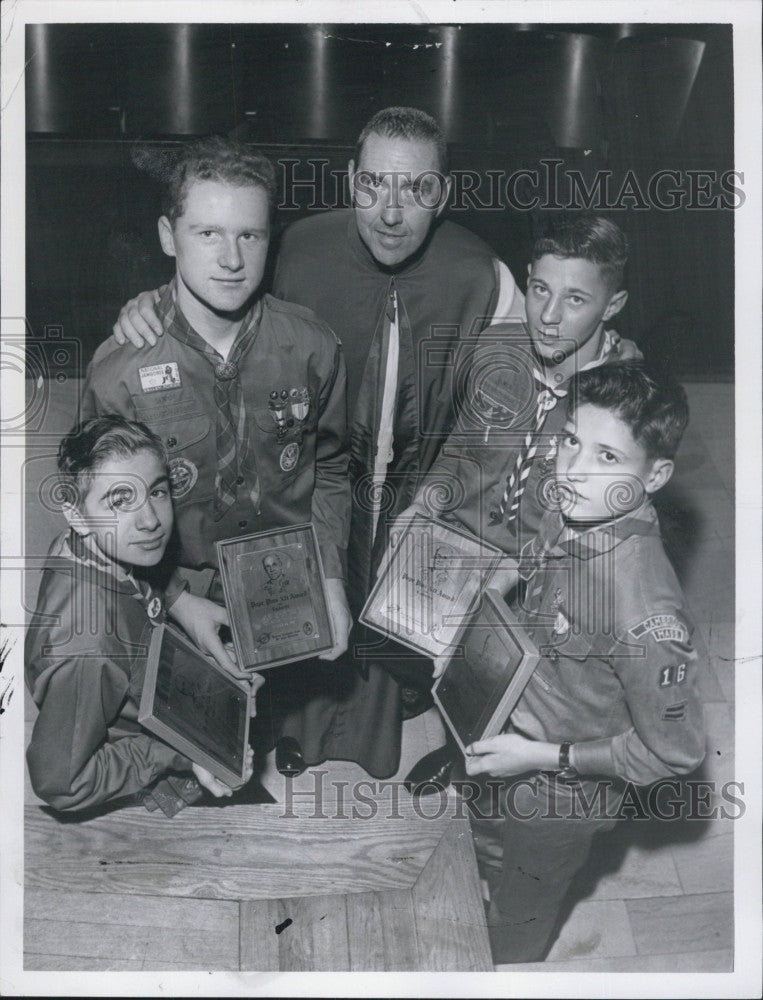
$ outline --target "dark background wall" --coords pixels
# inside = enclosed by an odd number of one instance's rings
[[[180,25],[75,24],[27,26],[27,314],[34,337],[54,325],[81,341],[83,363],[109,331],[123,301],[143,289],[155,287],[172,273],[172,262],[162,256],[156,235],[160,192],[132,166],[130,153],[136,138],[163,145],[208,132],[235,133],[279,161],[281,182],[275,234],[300,215],[347,201],[340,179],[363,123],[380,107],[411,103],[436,115],[448,132],[456,181],[449,217],[481,234],[507,263],[523,288],[530,245],[551,212],[561,206],[582,207],[581,190],[570,186],[570,171],[577,171],[596,208],[610,214],[627,231],[633,247],[628,277],[631,300],[617,327],[653,354],[668,357],[683,376],[722,378],[734,373],[733,210],[743,184],[733,176],[733,79],[731,27],[720,25]],[[667,170],[675,172],[650,193],[650,177]],[[555,190],[543,181],[548,173],[557,177]]]

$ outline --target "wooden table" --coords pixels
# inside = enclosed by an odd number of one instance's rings
[[[187,808],[171,820],[132,807],[84,821],[58,818],[40,806],[25,807],[25,968],[29,970],[391,970],[493,970],[469,824],[456,800],[449,798],[447,813],[436,818],[439,799],[414,804],[404,791],[394,806],[385,798],[345,803],[305,801],[288,804]]]

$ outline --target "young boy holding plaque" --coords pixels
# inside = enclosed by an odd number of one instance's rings
[[[149,640],[154,626],[165,620],[168,601],[152,580],[151,570],[162,561],[174,524],[165,448],[159,438],[142,425],[108,415],[83,422],[61,441],[58,458],[60,503],[70,529],[53,542],[41,582],[36,610],[27,633],[25,656],[27,684],[39,709],[26,757],[34,791],[54,809],[72,811],[117,801],[125,805],[138,801],[171,813],[198,794],[199,784],[217,797],[230,795],[232,790],[206,770],[142,728],[137,721]],[[251,775],[251,752],[247,770]]]
[[[611,829],[626,790],[693,771],[704,758],[705,744],[699,678],[706,665],[694,648],[690,623],[676,576],[665,554],[651,497],[668,481],[689,414],[684,391],[674,380],[654,373],[636,361],[591,368],[571,380],[566,421],[557,445],[552,490],[537,536],[525,544],[519,562],[520,595],[514,605],[519,619],[542,656],[510,717],[506,732],[467,746],[466,774],[521,780],[503,784],[501,832],[496,838],[496,820],[474,820],[474,830],[482,869],[490,888],[489,926],[495,962],[540,961],[547,952],[564,897],[575,872],[585,863],[594,834]]]

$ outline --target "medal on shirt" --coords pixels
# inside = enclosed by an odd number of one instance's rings
[[[301,445],[304,423],[309,413],[310,405],[310,397],[308,388],[304,386],[300,388],[283,389],[271,391],[268,403],[269,410],[276,426],[277,440],[282,442],[289,429],[297,426],[297,446]],[[284,448],[282,455],[281,467],[285,472],[283,461]]]

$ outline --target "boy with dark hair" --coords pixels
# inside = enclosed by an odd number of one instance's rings
[[[118,800],[127,805],[168,774],[192,771],[199,783],[217,796],[231,795],[231,788],[138,725],[137,719],[151,629],[166,617],[165,595],[152,582],[150,572],[162,559],[172,531],[173,515],[165,449],[160,439],[141,424],[106,415],[82,423],[62,440],[59,450],[59,495],[70,530],[54,540],[41,582],[36,610],[27,634],[25,655],[27,683],[39,711],[26,757],[34,791],[56,810],[78,810]]]
[[[542,656],[503,733],[467,747],[466,774],[523,779],[503,785],[500,848],[495,821],[477,813],[473,825],[481,867],[490,889],[489,926],[495,962],[539,961],[546,955],[569,883],[587,858],[594,834],[612,829],[627,787],[648,785],[660,779],[692,772],[704,759],[705,741],[699,682],[704,665],[692,643],[692,629],[676,576],[665,554],[651,497],[671,478],[675,453],[688,419],[686,396],[679,384],[634,362],[593,367],[577,375],[570,385],[566,422],[558,442],[551,502],[536,537],[525,544],[514,579],[523,581],[515,609]]]
[[[552,468],[551,456],[564,421],[567,384],[575,372],[641,355],[633,342],[625,341],[608,325],[626,304],[628,292],[622,287],[629,243],[618,225],[599,215],[566,213],[555,217],[547,233],[536,241],[531,255],[525,304],[526,324],[492,325],[480,336],[472,356],[456,426],[421,484],[412,506],[399,518],[402,525],[417,511],[451,521],[513,557],[536,534],[548,505],[545,494]],[[411,785],[431,792],[436,783],[447,783],[457,753],[445,745],[422,758],[406,776]]]

